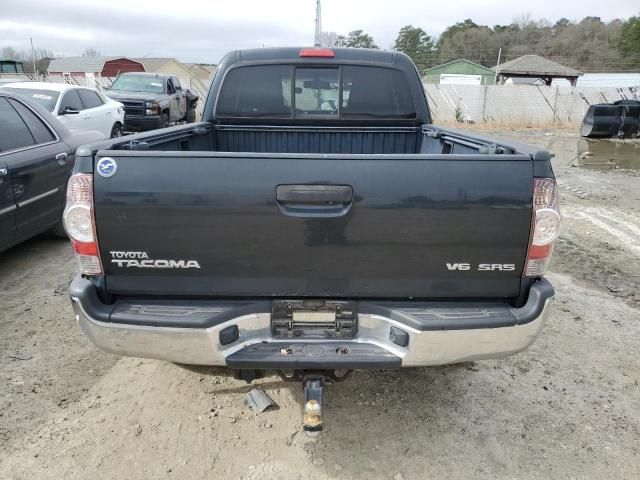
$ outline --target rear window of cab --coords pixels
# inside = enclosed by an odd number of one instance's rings
[[[392,68],[344,65],[333,67],[321,66],[261,65],[237,67],[229,71],[224,80],[216,109],[216,117],[255,118],[298,118],[381,119],[416,119],[415,106],[404,73]]]

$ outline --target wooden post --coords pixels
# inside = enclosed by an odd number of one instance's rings
[[[558,87],[556,84],[555,90],[555,94],[553,110],[553,122],[551,123],[555,124],[556,123],[557,111],[558,91]]]
[[[487,91],[488,87],[486,83],[484,85],[483,98],[482,117],[482,121],[485,122],[486,122],[486,117],[485,113],[486,109],[486,103]]]

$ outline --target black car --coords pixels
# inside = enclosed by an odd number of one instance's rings
[[[53,228],[55,233],[64,235],[61,221],[65,200],[66,185],[74,163],[76,148],[81,144],[106,138],[102,133],[90,131],[70,131],[48,112],[38,105],[19,95],[0,90],[0,252],[39,233]]]

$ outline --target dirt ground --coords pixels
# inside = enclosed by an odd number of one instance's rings
[[[581,143],[571,131],[530,130],[501,133],[551,150],[562,194],[563,231],[550,277],[557,290],[556,303],[542,336],[528,351],[506,359],[454,366],[387,372],[356,372],[349,381],[328,387],[325,434],[315,441],[299,433],[302,393],[299,384],[283,383],[273,376],[259,382],[280,407],[276,410],[254,415],[242,403],[249,386],[209,369],[193,370],[158,361],[120,358],[99,351],[82,335],[73,319],[66,291],[75,267],[67,242],[41,236],[0,255],[0,479],[183,479],[360,478],[375,479],[478,478],[543,479],[640,478],[640,174],[640,145],[629,142]]]

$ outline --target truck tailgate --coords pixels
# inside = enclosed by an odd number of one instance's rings
[[[115,294],[238,297],[261,297],[478,298],[518,296],[530,231],[533,167],[528,155],[360,155],[248,154],[197,152],[101,151],[95,161],[107,155],[117,162],[117,172],[108,178],[95,173],[94,188],[96,228],[108,291]]]

